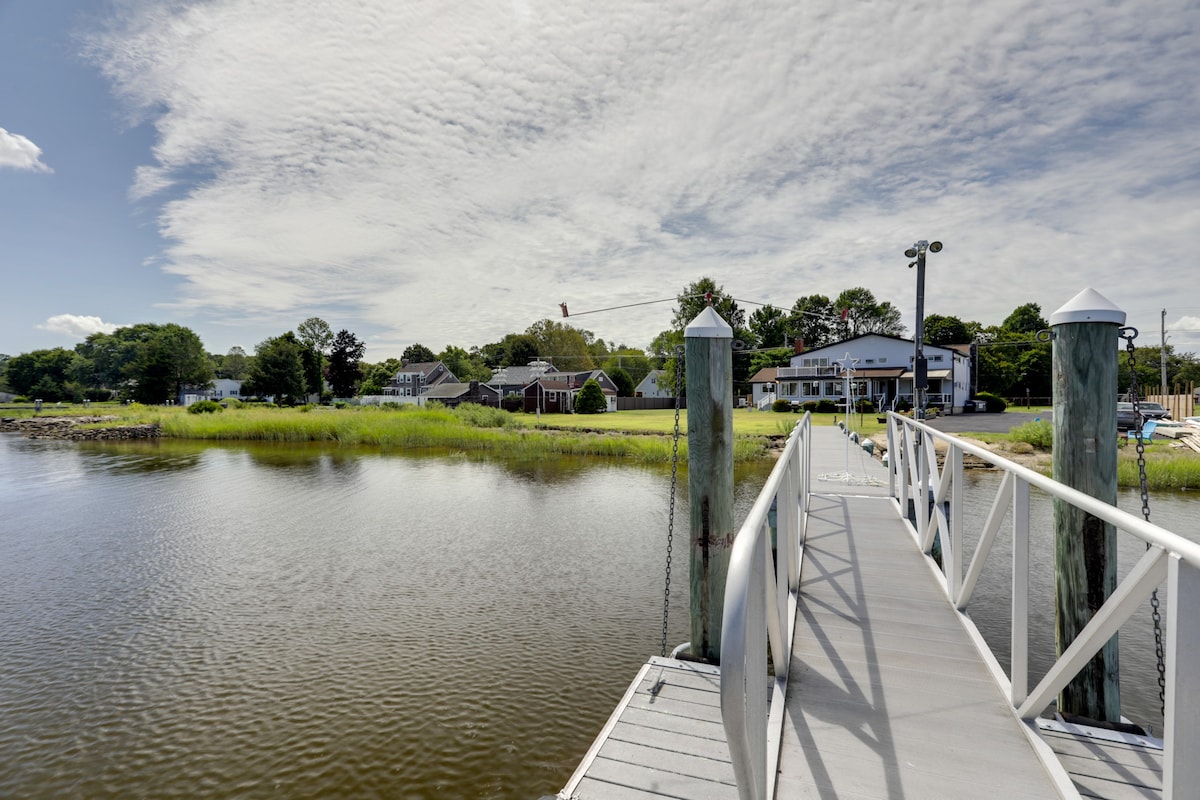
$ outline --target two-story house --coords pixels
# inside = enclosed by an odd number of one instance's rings
[[[603,370],[596,369],[582,372],[556,372],[543,375],[524,388],[524,410],[528,412],[559,413],[573,413],[575,400],[586,381],[590,379],[596,380],[606,398],[608,411],[616,411],[617,386]]]
[[[912,404],[914,378],[913,367],[915,343],[911,340],[879,334],[865,334],[791,357],[790,366],[777,368],[774,379],[776,397],[799,403],[829,399],[844,407],[848,387],[851,402],[864,398],[871,400],[877,409],[891,408],[899,398]],[[961,411],[965,402],[971,398],[970,358],[967,354],[950,347],[924,345],[923,351],[927,364],[928,387],[926,393],[928,405],[949,412]],[[847,364],[851,374],[846,375]]]
[[[449,382],[458,383],[459,381],[441,361],[404,364],[383,388],[383,395],[389,399],[419,397],[432,387]]]

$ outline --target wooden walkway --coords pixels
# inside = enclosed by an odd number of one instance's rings
[[[1062,792],[1034,748],[1040,733],[1017,720],[887,495],[886,471],[877,461],[858,454],[835,429],[817,429],[812,458],[817,465],[801,579],[801,592],[775,796],[784,800],[976,798],[1052,798],[1072,795],[1070,786]],[[717,669],[653,658],[641,671],[560,798],[575,800],[735,800],[738,796],[720,717]],[[1082,797],[1129,798],[1161,797],[1161,757],[1154,776],[1153,754],[1123,744],[1100,743],[1064,733],[1048,735]]]

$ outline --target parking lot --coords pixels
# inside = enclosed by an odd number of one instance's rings
[[[1001,413],[971,413],[940,416],[927,421],[930,426],[938,430],[954,433],[971,432],[1005,433],[1017,426],[1039,419],[1053,421],[1052,411],[1048,410],[1037,412],[1007,410]]]

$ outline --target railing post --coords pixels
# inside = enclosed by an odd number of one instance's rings
[[[1053,469],[1055,479],[1108,504],[1116,506],[1116,419],[1118,331],[1127,315],[1094,290],[1085,289],[1051,316],[1053,343],[1052,369],[1054,396]],[[1059,499],[1054,500],[1056,584],[1056,646],[1060,657],[1115,589],[1117,581],[1116,527]],[[1118,643],[1115,635],[1060,693],[1059,711],[1116,724],[1120,719]]]
[[[690,565],[691,652],[694,657],[711,664],[720,663],[722,617],[730,554],[735,534],[733,506],[732,339],[732,328],[709,306],[703,310],[685,329],[685,349],[688,408],[688,470],[691,560]]]
[[[1165,742],[1164,776],[1164,799],[1179,800],[1190,795],[1200,784],[1200,759],[1195,758],[1195,747],[1200,738],[1200,613],[1200,569],[1172,554],[1168,564],[1168,593],[1165,712],[1163,737]]]

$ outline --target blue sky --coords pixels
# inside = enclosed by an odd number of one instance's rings
[[[917,239],[941,239],[946,250],[929,258],[925,310],[996,325],[1020,303],[1038,302],[1046,315],[1092,286],[1126,311],[1143,344],[1157,344],[1163,308],[1170,343],[1200,353],[1200,134],[1200,6],[1187,0],[926,2],[686,0],[488,0],[450,4],[435,0],[119,0],[0,0],[0,258],[3,264],[0,353],[76,344],[91,332],[139,322],[177,322],[195,329],[211,352],[247,349],[316,315],[367,340],[369,361],[397,355],[414,340],[433,348],[481,345],[558,314],[561,301],[577,312],[672,297],[701,275],[712,276],[737,298],[788,306],[798,296],[864,286],[898,306],[912,330],[916,283],[902,251]],[[670,302],[572,319],[611,343],[644,346],[670,323]]]

